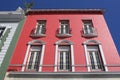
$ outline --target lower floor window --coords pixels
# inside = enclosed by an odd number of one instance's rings
[[[70,51],[70,47],[68,46],[61,46],[60,45],[59,49],[58,53],[59,51],[58,60],[58,70],[61,71],[70,71],[71,69],[71,60]]]
[[[41,46],[32,46],[31,49],[29,59],[28,57],[27,70],[29,70],[38,71],[39,67],[40,60],[41,56]]]
[[[98,48],[98,46],[89,46],[87,47],[88,49],[89,61],[91,70],[104,70],[103,63],[100,52]]]

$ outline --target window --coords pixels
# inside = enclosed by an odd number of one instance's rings
[[[54,67],[55,72],[60,72],[58,71],[62,72],[60,71],[67,72],[72,72],[70,71],[74,72],[75,68],[74,70],[74,66],[71,65],[74,65],[74,58],[73,47],[73,43],[71,41],[65,40],[60,40],[55,43],[56,45],[56,49],[55,53],[56,51],[55,56],[55,69]]]
[[[5,27],[1,27],[0,25],[0,38],[2,37],[4,30],[5,32]]]
[[[20,71],[41,71],[42,70],[42,66],[44,54],[45,48],[45,42],[44,42],[41,40],[34,40],[29,42],[28,41],[28,46],[26,52],[23,64],[25,66],[22,66],[22,70]]]
[[[83,36],[86,37],[96,37],[97,35],[96,29],[94,28],[91,20],[83,20],[83,27],[84,25],[83,32]]]
[[[63,34],[69,34],[69,21],[67,20],[64,20],[60,21],[60,32],[58,33]]]
[[[88,40],[83,43],[85,51],[86,59],[86,60],[88,71],[108,71],[108,69],[106,65],[105,67],[106,63],[103,51],[101,43],[95,40]]]
[[[83,21],[84,23],[84,30],[85,34],[93,33],[93,28],[92,21]]]
[[[39,65],[41,57],[41,51],[42,49],[41,48],[43,47],[39,46],[32,46],[31,49],[29,59],[28,57],[27,70],[29,70],[38,71],[39,67]]]
[[[71,51],[70,53],[70,46],[59,46],[58,55],[58,70],[61,71],[70,71],[71,69],[71,62],[70,59],[71,61],[70,57],[71,59],[70,55]]]
[[[57,36],[60,37],[70,37],[71,35],[71,30],[69,24],[69,20],[60,20],[60,29],[59,27]]]
[[[35,30],[34,28],[31,32],[31,37],[43,37],[47,35],[45,35],[46,33],[46,20],[38,20],[37,22],[37,26]]]
[[[90,65],[91,70],[94,70],[92,71],[97,70],[104,70],[102,59],[100,53],[99,48],[98,50],[98,46],[87,46],[87,50],[89,58],[89,60],[91,67]]]
[[[38,21],[36,32],[36,34],[45,34],[46,26],[46,21],[45,20],[42,20]]]

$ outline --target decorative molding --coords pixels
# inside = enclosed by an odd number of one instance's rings
[[[33,45],[35,43],[41,43],[38,45],[45,45],[46,43],[44,41],[40,40],[33,40],[27,43],[30,45]]]
[[[90,43],[101,45],[101,42],[94,40],[88,40],[84,42],[83,41],[83,45],[86,45]]]
[[[60,40],[58,41],[54,44],[59,45],[62,43],[65,43],[70,45],[74,45],[72,44],[74,43],[68,40]]]

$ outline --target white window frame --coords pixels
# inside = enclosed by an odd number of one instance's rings
[[[41,52],[42,50],[41,55],[41,59],[39,64],[39,68],[38,72],[41,72],[42,71],[42,67],[44,55],[45,47],[45,42],[44,42],[40,40],[35,40],[28,42],[28,44],[25,56],[23,63],[23,65],[21,71],[24,72],[25,71],[27,59],[29,55],[31,46],[35,43],[38,42],[39,42],[42,47],[42,48]]]
[[[70,34],[70,30],[67,31],[69,32],[67,33],[66,30],[67,28],[66,27],[68,26],[68,30],[70,27],[69,24],[69,20],[61,20],[59,21],[60,27],[59,34],[65,34]],[[61,25],[63,25],[63,31],[62,33],[62,29]],[[62,22],[66,22],[66,24],[62,24]]]
[[[94,29],[93,25],[92,20],[87,20],[83,20],[83,24],[84,34],[89,34],[94,33]],[[85,24],[85,22],[86,21],[90,22],[89,23],[89,24]],[[85,29],[85,25],[86,25],[87,29],[87,32]],[[90,27],[92,29],[92,33],[90,30]],[[91,27],[90,26],[91,24]]]
[[[34,69],[35,62],[37,54],[37,52],[40,52],[39,54],[40,58],[40,60],[38,62],[41,60],[41,54],[42,50],[41,52],[42,49],[42,46],[40,44],[39,48],[41,48],[41,51],[40,49],[33,49],[32,47],[36,47],[37,46],[33,46],[31,47],[29,57],[28,58],[26,70],[29,71],[36,71],[36,69]],[[30,57],[31,59],[31,54],[34,54],[33,58],[32,62],[33,60],[32,66],[31,64],[31,69],[28,69],[29,65]],[[32,53],[33,52],[35,53]],[[39,65],[38,64],[38,66],[39,66]]]
[[[42,31],[43,28],[47,28],[46,27],[46,20],[38,20],[37,23],[35,33],[38,34],[43,34]],[[40,26],[38,33],[37,32],[38,26]],[[44,26],[45,27],[43,27],[43,26]],[[44,31],[44,33],[45,33],[45,32]]]
[[[71,50],[71,68],[73,73],[75,71],[74,64],[74,54],[73,43],[71,41],[65,40],[60,40],[56,42],[55,45],[56,45],[55,48],[55,65],[54,72],[57,72],[58,70],[58,48],[61,43],[64,42],[68,43],[69,46],[70,44],[70,50],[71,48],[70,52]]]
[[[58,71],[65,71],[70,71],[71,69],[70,70],[66,69],[67,64],[66,63],[66,57],[67,53],[65,52],[70,52],[68,53],[69,55],[69,60],[70,64],[69,65],[71,65],[71,61],[70,63],[71,59],[71,54],[70,56],[71,52],[70,49],[62,49],[58,48]],[[63,61],[62,59],[63,63],[63,69],[61,70],[60,67],[60,59],[61,61],[60,56],[62,54],[63,54]],[[68,46],[69,48],[71,47],[69,46]],[[60,47],[62,47],[61,45]],[[61,53],[62,51],[63,53]],[[63,46],[64,46],[64,45],[63,44]],[[70,66],[70,67],[71,67],[72,66]]]
[[[106,65],[106,61],[104,55],[101,43],[95,40],[88,40],[83,43],[85,52],[86,60],[87,68],[89,73],[91,71],[90,66],[89,60],[88,55],[89,57],[87,50],[87,46],[90,42],[91,43],[97,44],[101,55],[101,59],[102,59],[105,71],[108,71],[108,69]]]
[[[100,71],[104,70],[102,66],[100,70],[98,67],[96,56],[96,53],[94,52],[98,52],[98,55],[101,66],[103,65],[102,62],[100,55],[99,49],[97,48],[98,46],[97,47],[96,45],[94,49],[90,48],[92,49],[87,48],[88,55],[89,63],[91,66],[91,67],[90,67],[92,71]],[[93,59],[94,61],[95,69],[93,69],[92,66],[90,56],[90,52],[92,52]],[[93,46],[94,46],[94,45],[93,44]]]

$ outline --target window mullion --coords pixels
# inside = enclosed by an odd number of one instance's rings
[[[41,23],[39,30],[39,34],[43,33],[42,32],[42,25]]]
[[[34,70],[35,62],[37,53],[36,51],[33,53],[34,57],[33,55],[32,65],[31,69]]]
[[[66,52],[64,50],[63,55],[63,70],[66,70]]]
[[[96,54],[94,50],[93,53],[92,51],[94,61],[95,69],[98,69],[97,61],[96,57],[95,53]]]

